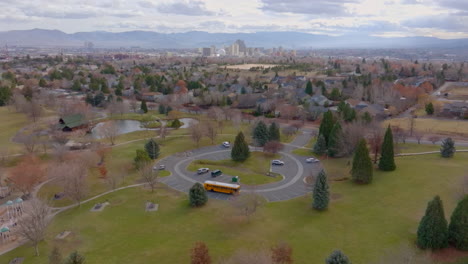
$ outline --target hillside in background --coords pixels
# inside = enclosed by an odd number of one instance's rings
[[[413,37],[391,38],[374,37],[365,35],[356,35],[332,36],[293,32],[268,32],[246,33],[210,33],[198,31],[194,31],[183,33],[161,33],[146,31],[132,31],[116,33],[102,31],[88,32],[81,32],[70,34],[57,30],[31,29],[33,30],[19,30],[0,32],[0,45],[35,46],[60,47],[82,46],[84,42],[93,42],[96,48],[113,48],[139,46],[137,47],[162,49],[167,48],[195,48],[215,45],[219,47],[232,44],[236,39],[243,39],[249,47],[263,47],[268,48],[281,46],[287,48],[301,49],[314,48],[462,48],[468,46],[468,39],[457,39],[447,40],[430,37]]]

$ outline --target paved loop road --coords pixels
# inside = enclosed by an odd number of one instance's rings
[[[311,164],[305,162],[306,157],[298,156],[291,153],[296,148],[302,147],[308,143],[311,137],[310,131],[303,131],[289,144],[285,145],[285,149],[280,154],[285,164],[284,166],[272,166],[273,172],[283,175],[283,180],[278,182],[254,186],[243,185],[241,178],[242,191],[247,191],[251,190],[263,196],[269,201],[280,201],[292,199],[306,194],[311,191],[309,186],[304,183],[303,178],[312,174],[317,174],[321,167],[320,163]],[[202,183],[206,180],[213,180],[223,182],[230,182],[232,175],[225,175],[212,179],[209,173],[201,175],[186,170],[187,166],[192,162],[199,159],[220,160],[230,159],[230,153],[231,149],[227,149],[221,146],[211,146],[193,150],[191,156],[185,157],[179,157],[173,155],[162,160],[158,163],[165,165],[167,170],[171,171],[171,176],[160,179],[162,182],[175,189],[187,193],[194,183],[198,182]],[[210,198],[226,200],[233,196],[221,193],[209,192],[208,194]]]

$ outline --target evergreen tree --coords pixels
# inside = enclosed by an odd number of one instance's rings
[[[268,133],[269,137],[269,141],[280,141],[280,130],[278,125],[274,122],[269,126],[269,131]]]
[[[158,110],[159,114],[164,115],[162,114],[166,114],[166,108],[163,104],[159,104]]]
[[[425,249],[439,249],[447,247],[448,243],[448,235],[447,222],[445,218],[443,206],[442,202],[439,196],[436,196],[433,200],[429,202],[425,214],[421,220],[417,232],[417,244],[420,248]]]
[[[363,121],[368,124],[372,122],[372,117],[367,111],[363,113],[362,119]]]
[[[174,119],[171,124],[171,127],[177,129],[181,127],[182,125],[181,121],[178,119]]]
[[[325,170],[321,170],[316,179],[313,191],[313,208],[320,211],[325,210],[328,208],[329,198],[329,188],[327,180],[327,177],[324,171]]]
[[[454,154],[456,150],[454,141],[450,138],[446,138],[446,139],[442,141],[442,145],[440,151],[442,157],[447,158],[453,157]]]
[[[206,191],[201,183],[197,182],[190,188],[189,193],[189,197],[190,205],[193,207],[197,207],[202,206],[207,203],[208,198],[206,192]]]
[[[255,142],[258,146],[262,147],[268,142],[269,138],[268,131],[267,127],[263,121],[259,121],[256,125],[253,132],[253,138]]]
[[[71,253],[64,263],[67,264],[84,264],[85,262],[85,257],[80,254],[76,251],[75,251]]]
[[[429,103],[425,105],[425,110],[428,115],[433,115],[434,113],[434,107],[432,102]]]
[[[147,106],[146,101],[143,100],[141,103],[141,109],[143,113],[147,113],[148,111],[148,110]]]
[[[58,248],[55,246],[51,252],[49,256],[49,264],[62,264],[62,260],[63,258]]]
[[[244,134],[241,132],[239,132],[235,139],[234,145],[232,148],[231,152],[231,156],[232,160],[241,162],[246,160],[249,158],[250,154],[249,146],[245,140]]]
[[[325,141],[325,137],[321,134],[320,134],[313,148],[313,152],[318,155],[324,155],[327,151],[326,143]]]
[[[332,91],[329,96],[329,99],[335,101],[340,100],[341,96],[341,94],[338,88],[333,88]]]
[[[457,206],[453,212],[450,220],[450,224],[448,228],[448,235],[449,243],[453,245],[456,248],[460,250],[468,251],[468,195],[464,195],[466,196],[459,202]]]
[[[339,250],[336,250],[331,253],[331,255],[326,259],[325,263],[328,264],[351,264],[351,262],[345,254]]]
[[[134,159],[134,164],[137,169],[139,169],[150,163],[152,161],[150,157],[146,151],[138,149],[137,151],[136,149],[136,156]]]
[[[313,91],[312,82],[309,80],[306,85],[305,93],[311,96],[313,95]]]
[[[329,138],[331,131],[334,125],[334,121],[333,116],[331,111],[328,111],[324,113],[323,118],[320,125],[319,131],[319,135],[323,135],[325,139],[326,145],[327,146],[328,146]]]
[[[365,139],[361,139],[358,145],[353,158],[352,168],[351,172],[353,181],[358,183],[367,184],[372,182],[373,175],[373,171],[372,162],[368,151],[367,144]]]
[[[167,117],[172,110],[173,110],[171,106],[167,106],[166,111],[166,115]]]
[[[7,86],[0,86],[0,106],[4,106],[4,105],[8,104],[9,101],[12,96],[12,94],[11,89]]]
[[[154,139],[150,139],[145,145],[145,150],[150,158],[154,160],[158,158],[160,153],[160,149],[158,144],[157,143]]]
[[[385,171],[392,171],[396,169],[394,158],[393,136],[389,125],[388,127],[385,134],[381,149],[381,156],[379,162],[379,169]]]
[[[81,84],[79,80],[75,80],[73,83],[73,84],[71,88],[72,90],[76,91],[80,91],[81,89]]]
[[[46,80],[41,78],[39,81],[39,86],[42,87],[46,87],[47,86],[47,82],[45,81]]]
[[[341,124],[338,121],[333,127],[331,131],[329,140],[328,149],[328,156],[333,157],[338,157],[343,151],[343,144],[342,139],[343,137]]]

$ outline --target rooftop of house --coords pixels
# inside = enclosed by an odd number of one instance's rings
[[[85,124],[86,122],[84,116],[85,115],[79,114],[72,114],[74,115],[70,115],[62,117],[59,121],[60,125],[60,128],[68,127],[71,128],[77,127]]]

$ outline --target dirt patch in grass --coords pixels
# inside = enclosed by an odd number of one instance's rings
[[[464,257],[468,257],[468,252],[458,250],[454,248],[448,248],[436,251],[431,254],[431,257],[438,262],[449,263],[454,262]]]
[[[336,193],[332,193],[330,197],[331,197],[331,200],[338,200],[342,198],[343,196],[342,194]]]

